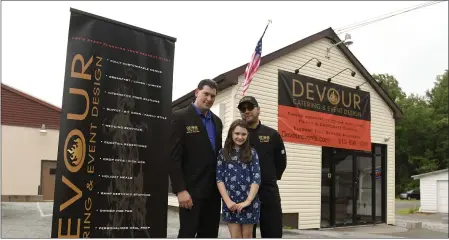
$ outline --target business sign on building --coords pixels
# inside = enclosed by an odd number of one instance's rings
[[[367,92],[302,75],[292,73],[280,70],[278,72],[278,106],[278,130],[285,142],[315,145],[356,150],[371,151],[371,131],[370,94]]]
[[[169,154],[168,146],[171,110],[174,50],[176,39],[80,11],[71,9],[63,94],[56,176],[51,238],[165,238],[167,234],[167,188],[168,170],[167,161]]]

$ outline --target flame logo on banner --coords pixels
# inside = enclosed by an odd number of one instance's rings
[[[64,149],[65,154],[64,155],[64,161],[67,168],[70,172],[77,172],[83,165],[85,159],[86,151],[86,144],[84,136],[81,131],[77,129],[73,129],[68,135],[65,142]]]
[[[333,89],[329,89],[328,96],[329,102],[334,105],[338,104],[339,100],[339,96],[337,91]]]
[[[74,143],[71,148],[66,151],[70,153],[70,160],[72,161],[72,165],[77,166],[81,163],[83,156],[83,149],[82,140],[78,137],[77,136],[73,142],[75,142]]]

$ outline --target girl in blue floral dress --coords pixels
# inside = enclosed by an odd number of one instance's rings
[[[220,150],[217,163],[217,173],[216,178],[218,188],[222,197],[222,219],[227,223],[232,238],[252,238],[253,225],[259,223],[260,213],[260,201],[257,194],[261,180],[261,176],[258,156],[255,150],[250,147],[248,135],[248,131],[249,127],[245,121],[241,120],[236,120],[231,124],[225,144],[223,149]]]

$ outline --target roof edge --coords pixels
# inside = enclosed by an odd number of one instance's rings
[[[445,172],[449,171],[449,169],[440,169],[442,170],[438,170],[434,171],[421,174],[416,175],[412,175],[411,178],[415,179],[415,180],[425,176],[427,176],[431,175]]]
[[[61,108],[55,106],[45,101],[35,97],[31,95],[19,90],[12,87],[6,84],[2,83],[1,84],[2,88],[6,88],[5,89],[21,96],[39,104],[56,111],[60,113],[61,112]]]
[[[403,112],[395,102],[391,98],[388,94],[372,76],[354,55],[345,44],[336,45],[343,54],[360,73],[368,83],[379,95],[390,108],[393,112],[393,116],[395,119],[399,119],[403,117]],[[260,65],[262,65],[288,54],[309,44],[323,38],[327,38],[335,42],[340,42],[341,40],[332,28],[330,27],[312,35],[273,52],[262,57]],[[219,90],[222,91],[228,87],[238,83],[238,77],[244,73],[247,63],[244,64],[220,75],[212,79],[219,84]],[[189,99],[194,100],[194,90],[190,92],[172,102],[172,108],[181,106]]]
[[[394,113],[394,118],[399,119],[403,117],[403,112],[400,108],[388,94],[374,78],[355,56],[345,44],[340,44],[336,46],[340,49],[340,50],[351,63],[362,75],[365,79],[373,88],[390,108]],[[341,40],[335,32],[332,29],[329,34],[332,39],[336,42],[340,42]]]

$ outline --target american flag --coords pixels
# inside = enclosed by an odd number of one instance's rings
[[[267,29],[271,21],[269,21],[261,37],[258,42],[254,52],[248,64],[244,73],[245,80],[244,81],[242,95],[244,95],[250,84],[253,78],[259,67],[261,59],[262,49],[262,40]]]

